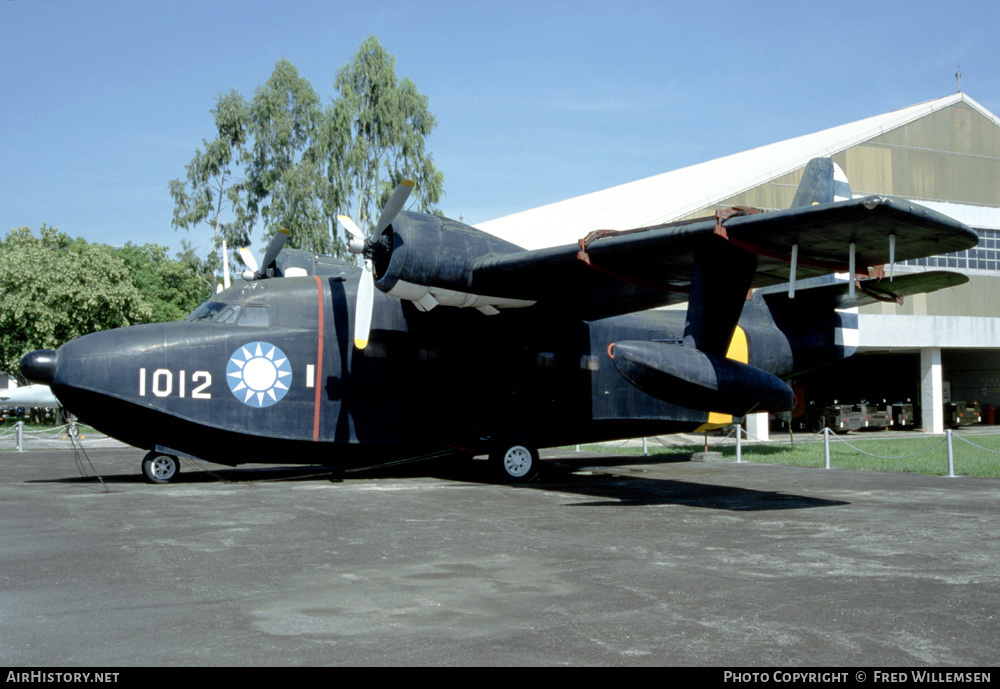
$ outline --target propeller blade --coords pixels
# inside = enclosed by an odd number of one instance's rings
[[[350,217],[345,215],[339,215],[338,220],[351,235],[351,237],[348,242],[348,251],[355,254],[363,254],[365,243],[365,238],[362,232]]]
[[[373,307],[374,289],[374,282],[372,261],[368,258],[365,262],[358,288],[355,316],[355,347],[363,350],[368,344]]]
[[[408,180],[403,180],[397,187],[389,201],[383,210],[376,225],[373,236],[380,234],[384,229],[390,225],[397,215],[402,209],[415,185],[414,181]]]
[[[338,220],[352,236],[360,239],[364,239],[364,235],[354,222],[353,219],[346,215],[337,215]]]
[[[248,248],[244,247],[237,250],[246,266],[255,274],[259,269],[256,260],[253,256],[251,251]]]
[[[374,268],[368,241],[351,218],[343,215],[337,218],[352,236],[348,247],[351,252],[364,255],[364,264],[358,286],[357,301],[355,308],[355,347],[360,350],[364,350],[368,343],[374,303]],[[402,209],[414,187],[414,182],[404,179],[397,187],[381,214],[371,236],[376,236],[389,226]]]
[[[267,246],[261,266],[256,272],[259,277],[264,277],[263,272],[273,263],[285,244],[290,234],[289,229],[281,228]]]

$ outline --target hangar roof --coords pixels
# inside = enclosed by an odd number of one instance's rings
[[[891,130],[959,102],[978,111],[1000,126],[1000,120],[962,92],[903,109],[772,144],[507,216],[480,224],[479,228],[528,249],[533,249],[574,243],[589,232],[598,229],[629,229],[674,221],[720,201],[766,183],[802,167],[812,158],[830,156]]]

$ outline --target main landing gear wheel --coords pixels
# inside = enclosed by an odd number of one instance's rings
[[[178,458],[174,456],[155,452],[151,452],[146,455],[142,461],[142,470],[145,477],[150,483],[162,484],[172,482],[178,476],[180,468]]]
[[[539,454],[534,445],[525,439],[511,439],[498,444],[490,455],[489,459],[495,474],[505,481],[512,483],[522,483],[532,480],[539,472]]]

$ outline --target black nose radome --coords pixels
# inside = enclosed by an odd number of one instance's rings
[[[32,383],[51,385],[55,374],[58,354],[55,350],[45,349],[43,350],[36,350],[24,356],[20,362],[20,368],[22,375]]]

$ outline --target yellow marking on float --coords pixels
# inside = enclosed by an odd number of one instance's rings
[[[748,363],[748,343],[745,332],[737,325],[726,354],[727,358],[744,364]],[[706,423],[698,427],[694,432],[704,432],[732,425],[733,421],[732,415],[718,412],[710,412]]]

